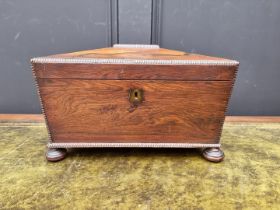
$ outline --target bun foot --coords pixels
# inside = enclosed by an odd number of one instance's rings
[[[46,159],[51,162],[54,162],[62,160],[65,158],[67,154],[67,150],[62,148],[48,148],[46,154]]]
[[[221,162],[224,158],[224,152],[219,148],[207,148],[203,150],[202,154],[205,159],[212,162]]]

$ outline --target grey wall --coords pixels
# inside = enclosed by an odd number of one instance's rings
[[[40,113],[40,108],[37,95],[35,89],[29,61],[32,57],[78,50],[111,46],[111,5],[111,1],[98,0],[84,0],[80,1],[74,0],[0,0],[0,113]]]
[[[230,105],[228,114],[235,115],[280,115],[280,29],[279,25],[280,17],[280,1],[276,0],[176,0],[84,0],[80,1],[72,0],[0,0],[0,113],[39,113],[40,109],[29,64],[29,58],[36,56],[110,46],[114,43],[153,43],[158,44],[162,47],[236,59],[240,61],[240,68]]]

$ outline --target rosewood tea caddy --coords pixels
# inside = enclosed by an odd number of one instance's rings
[[[219,163],[225,155],[220,148],[220,138],[228,103],[231,93],[238,67],[237,61],[160,48],[156,45],[115,45],[111,48],[106,48],[34,58],[31,61],[41,103],[49,134],[49,140],[46,158],[50,161],[57,161],[63,159],[67,152],[66,148],[101,147],[143,147],[166,148],[202,148],[202,154],[208,160]]]

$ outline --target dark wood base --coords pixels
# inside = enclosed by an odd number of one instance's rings
[[[219,148],[207,148],[203,150],[202,154],[205,159],[212,162],[221,162],[224,158],[224,152]]]
[[[51,162],[56,162],[62,160],[66,157],[67,153],[67,150],[62,148],[48,148],[46,154],[46,159]]]

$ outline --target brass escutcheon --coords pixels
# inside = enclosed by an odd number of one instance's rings
[[[141,102],[142,104],[143,98],[143,90],[141,89],[130,89],[129,92],[129,102],[134,106],[138,106]]]

